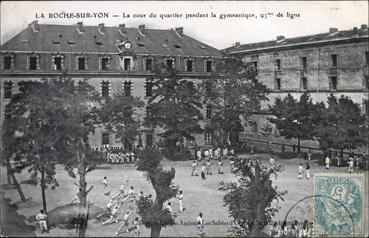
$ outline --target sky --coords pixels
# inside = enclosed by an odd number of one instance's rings
[[[80,21],[85,25],[96,25],[103,22],[107,26],[117,26],[124,23],[128,27],[136,27],[141,24],[145,24],[147,28],[164,29],[172,29],[179,26],[184,27],[184,33],[216,48],[221,49],[232,46],[236,41],[242,44],[273,40],[279,35],[287,37],[293,37],[327,32],[331,26],[343,30],[348,30],[368,23],[368,1],[243,1],[128,1],[124,2],[90,1],[73,2],[63,1],[28,1],[24,2],[18,1],[2,1],[1,6],[1,45],[27,27],[32,21],[37,20],[41,24],[60,24],[73,25]],[[72,18],[54,17],[60,13],[102,13],[109,14],[106,18],[93,17],[89,18]],[[233,16],[224,18],[223,14],[232,14]],[[141,14],[139,18],[133,16],[133,14]],[[240,17],[234,17],[236,13]]]

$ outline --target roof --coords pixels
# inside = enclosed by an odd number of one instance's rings
[[[181,36],[174,30],[145,29],[145,35],[140,34],[137,28],[125,28],[126,33],[122,35],[119,30],[119,27],[104,27],[104,34],[99,33],[98,26],[83,26],[84,33],[79,33],[77,29],[77,25],[63,25],[41,24],[36,25],[38,32],[35,32],[32,26],[33,22],[24,30],[1,46],[1,51],[24,51],[47,52],[90,52],[113,53],[119,53],[115,44],[128,40],[131,42],[133,51],[137,54],[180,55],[181,56],[221,56],[221,52],[215,48],[186,35]]]
[[[345,40],[349,39],[368,38],[368,29],[366,25],[362,25],[361,29],[352,30],[335,31],[336,28],[333,28],[332,32],[323,33],[292,38],[276,37],[280,39],[276,40],[254,43],[247,44],[237,45],[222,50],[226,53],[238,53],[250,51],[263,51],[272,50],[276,48],[285,47],[289,47],[299,45],[311,45],[319,43],[323,43],[333,41]]]

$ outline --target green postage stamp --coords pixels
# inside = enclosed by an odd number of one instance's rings
[[[315,234],[322,236],[336,237],[341,236],[361,236],[365,234],[366,198],[368,191],[366,187],[366,179],[364,173],[355,173],[351,174],[341,173],[323,173],[314,175],[314,226]]]

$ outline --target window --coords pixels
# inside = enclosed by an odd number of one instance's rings
[[[145,85],[146,89],[146,97],[151,97],[152,95],[153,82],[150,80],[146,80],[146,87]]]
[[[109,133],[108,132],[104,132],[102,135],[102,145],[109,145]]]
[[[110,61],[109,57],[101,57],[100,60],[101,67],[99,68],[102,70],[109,70],[110,68]]]
[[[132,82],[127,81],[125,82],[124,83],[124,92],[125,96],[129,97],[130,95],[131,97],[131,88]]]
[[[124,58],[124,71],[130,71],[131,69],[131,58]]]
[[[368,66],[369,64],[369,51],[366,51],[365,54],[365,65]]]
[[[301,78],[301,90],[308,90],[307,78],[306,77],[302,77],[304,78]]]
[[[368,99],[363,99],[362,106],[363,113],[366,115],[369,115],[369,103]]]
[[[337,67],[337,54],[333,54],[332,53],[331,58],[332,67]]]
[[[28,66],[29,70],[37,70],[38,68],[38,57],[36,56],[30,56],[29,59],[29,64]]]
[[[369,90],[369,78],[366,74],[363,79],[363,86],[364,90]]]
[[[337,90],[337,77],[330,77],[329,88],[331,90]]]
[[[10,70],[12,67],[12,63],[13,59],[12,61],[12,56],[4,56],[3,67],[4,70]]]
[[[212,134],[210,132],[206,132],[204,136],[205,136],[205,142],[206,144],[210,144],[212,140]]]
[[[212,115],[212,106],[211,105],[207,105],[206,110],[206,119],[211,119]]]
[[[302,69],[307,69],[307,57],[301,57],[301,65]]]
[[[145,71],[151,71],[152,70],[153,60],[152,58],[148,58],[146,59],[145,60]]]
[[[84,57],[78,56],[77,59],[77,69],[80,70],[85,70],[86,68],[86,58]]]
[[[9,81],[5,81],[4,84],[4,98],[8,99],[12,97],[12,92],[13,82]]]
[[[251,67],[252,66],[254,70],[258,70],[258,62],[256,61],[252,61],[251,63]]]
[[[186,62],[186,72],[193,72],[193,60],[192,59],[188,59]]]
[[[153,133],[149,132],[151,133],[146,133],[146,146],[152,146],[153,144]]]
[[[102,90],[102,97],[109,97],[109,84],[111,84],[107,81],[103,81],[101,84]]]
[[[275,90],[281,90],[281,80],[282,79],[279,78],[275,79]]]
[[[279,71],[281,70],[281,60],[280,59],[276,59],[275,64],[276,70]]]
[[[61,56],[54,56],[53,58],[53,62],[54,70],[62,70],[63,66],[63,57]]]
[[[168,70],[174,69],[173,68],[174,60],[172,59],[167,59],[166,62],[166,66]]]
[[[212,61],[211,60],[207,60],[206,63],[206,72],[212,72]]]

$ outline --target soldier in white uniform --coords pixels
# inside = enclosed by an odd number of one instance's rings
[[[48,232],[47,224],[46,219],[47,219],[47,215],[45,213],[43,209],[41,209],[39,214],[36,215],[36,219],[39,223],[41,230],[42,233],[47,232]]]

